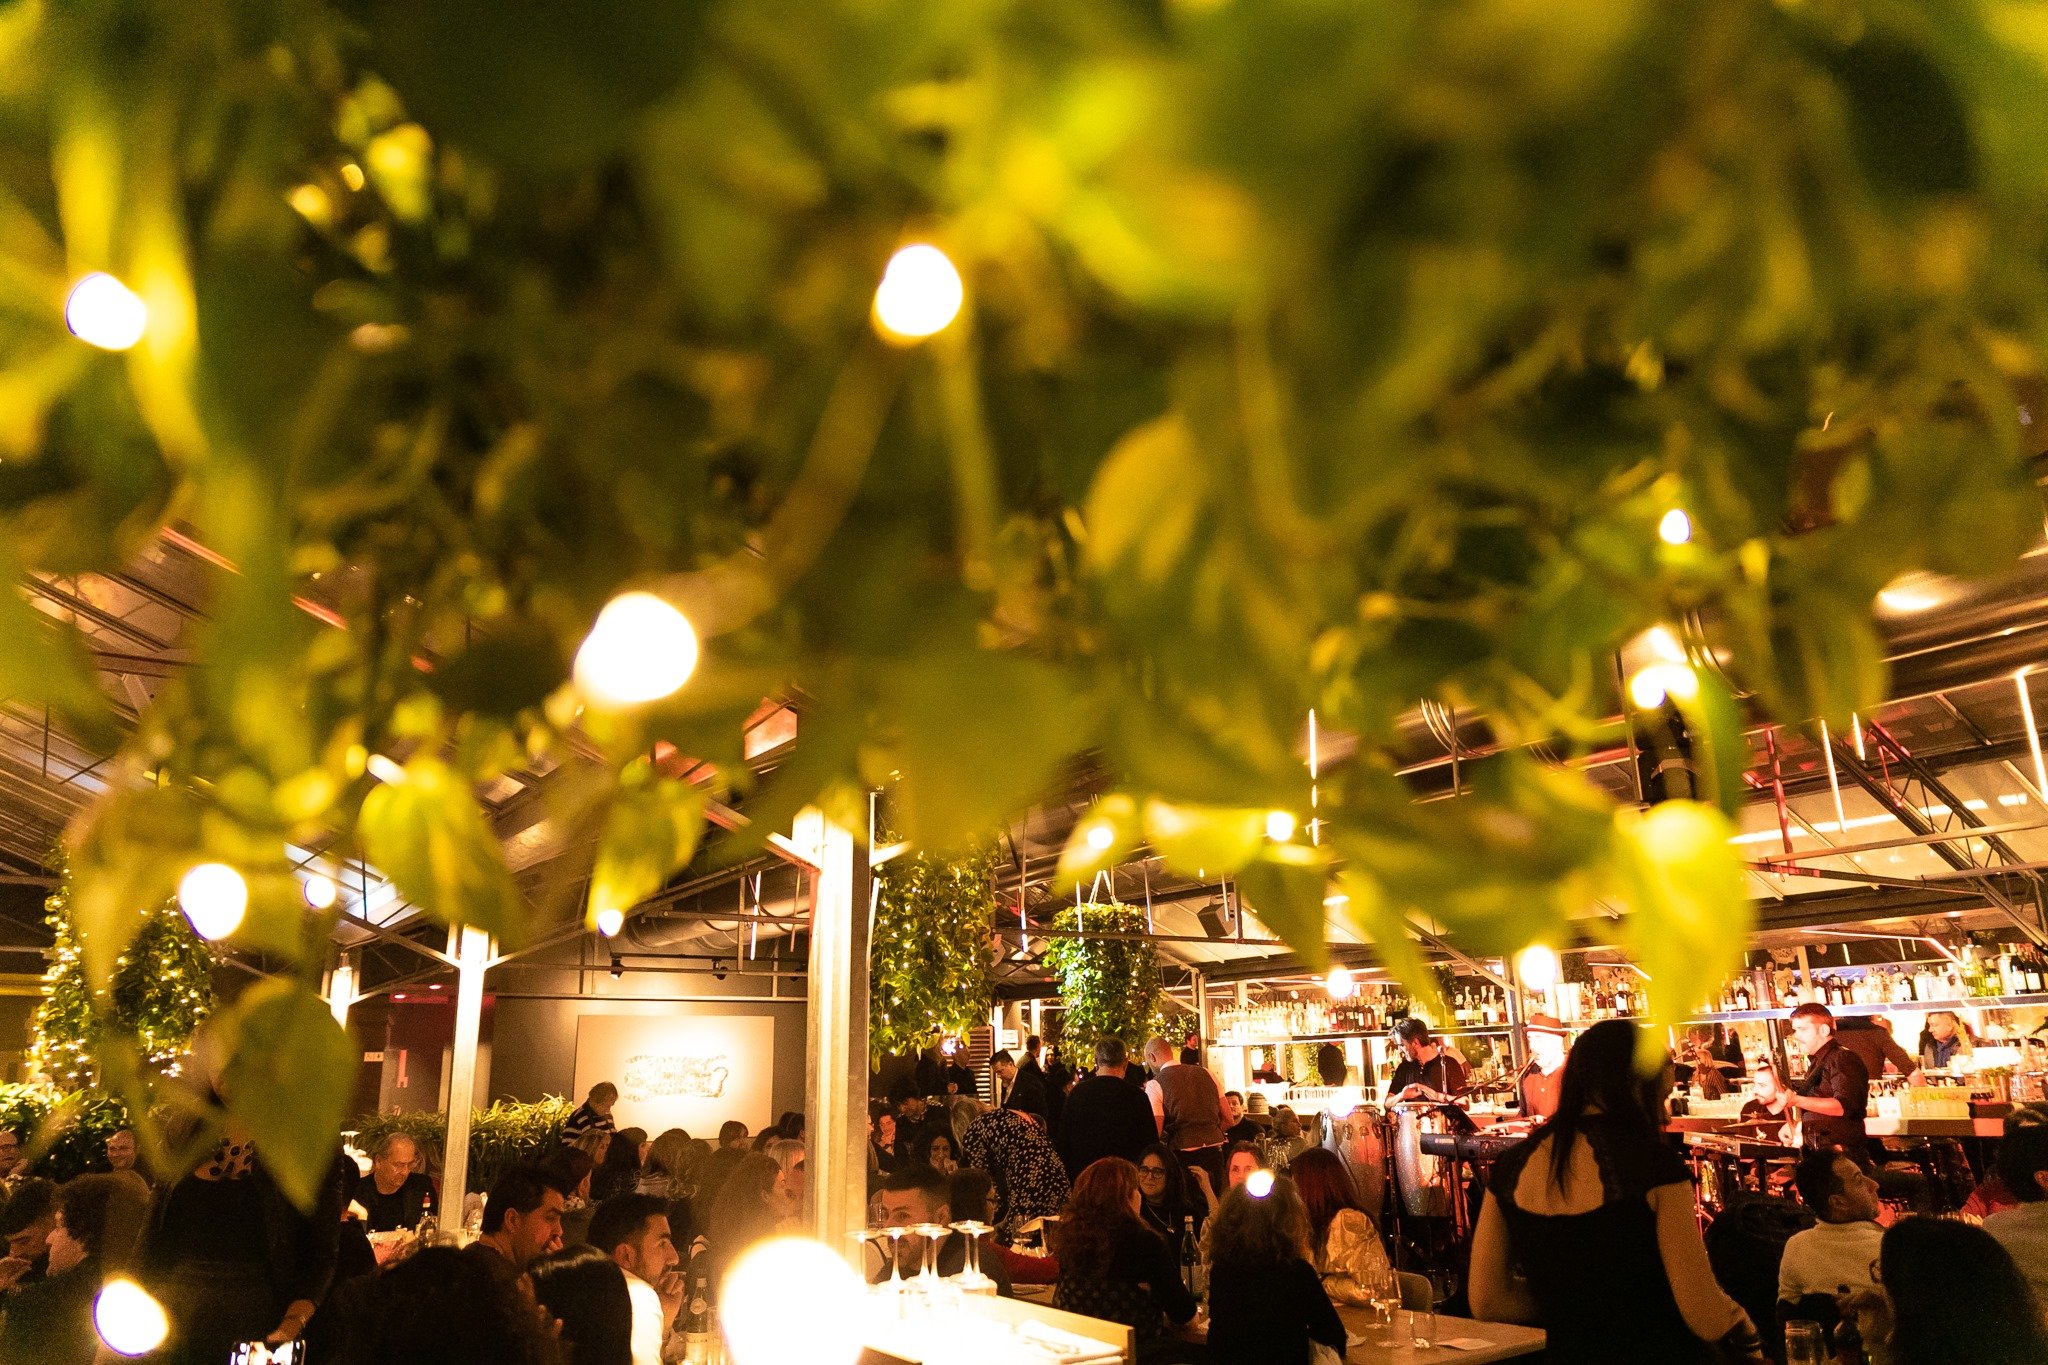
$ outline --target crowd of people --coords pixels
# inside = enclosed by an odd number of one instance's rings
[[[715,1144],[674,1129],[654,1136],[612,1123],[617,1088],[603,1083],[574,1111],[558,1147],[497,1176],[473,1219],[474,1239],[458,1250],[434,1230],[441,1196],[420,1140],[400,1131],[384,1134],[361,1163],[339,1151],[310,1214],[286,1200],[253,1142],[230,1137],[192,1172],[155,1186],[138,1167],[134,1134],[118,1131],[107,1140],[99,1171],[59,1183],[21,1173],[24,1134],[0,1128],[0,1228],[8,1249],[0,1264],[0,1360],[83,1365],[106,1358],[93,1323],[93,1303],[110,1274],[132,1275],[162,1302],[172,1333],[148,1359],[166,1365],[221,1365],[248,1342],[278,1348],[300,1340],[322,1365],[380,1362],[531,1362],[535,1365],[657,1365],[685,1357],[693,1287],[701,1309],[731,1258],[760,1239],[797,1228],[807,1169],[803,1116],[792,1112],[756,1135],[736,1120],[723,1124]]]
[[[0,1360],[85,1365],[100,1357],[92,1301],[109,1274],[132,1274],[162,1299],[177,1329],[153,1360],[218,1365],[239,1343],[308,1341],[320,1363],[509,1361],[537,1365],[660,1365],[689,1357],[694,1334],[709,1331],[722,1274],[753,1245],[800,1227],[807,1169],[803,1116],[792,1112],[759,1133],[728,1121],[713,1140],[615,1126],[616,1087],[594,1087],[549,1152],[498,1174],[460,1247],[434,1233],[441,1198],[430,1153],[406,1132],[385,1132],[361,1165],[341,1153],[311,1215],[287,1201],[252,1143],[231,1137],[193,1171],[152,1188],[126,1131],[108,1139],[101,1170],[60,1184],[20,1174],[21,1134],[1,1130]],[[1783,1244],[1773,1305],[1754,1312],[1725,1287],[1699,1229],[1689,1171],[1665,1132],[1673,1074],[1643,1075],[1634,1024],[1611,1020],[1586,1030],[1547,1077],[1546,1120],[1492,1164],[1469,1255],[1469,1307],[1475,1317],[1542,1325],[1555,1360],[1763,1360],[1787,1324],[1802,1322],[1880,1365],[2048,1361],[2048,1109],[2015,1112],[1998,1153],[1998,1205],[1982,1220],[1899,1217],[1887,1210],[1858,1126],[1864,1064],[1820,1007],[1802,1006],[1791,1023],[1810,1065],[1797,1087],[1763,1067],[1752,1079],[1767,1119],[1796,1123],[1804,1149],[1791,1182],[1812,1224]],[[936,1272],[958,1275],[973,1259],[1001,1295],[1025,1284],[1051,1285],[1055,1305],[1131,1327],[1140,1364],[1302,1365],[1346,1343],[1338,1306],[1383,1302],[1398,1283],[1375,1212],[1378,1172],[1371,1159],[1283,1111],[1253,1112],[1193,1057],[1154,1037],[1135,1062],[1117,1038],[1096,1042],[1087,1074],[1064,1075],[1031,1038],[1020,1061],[998,1053],[990,1106],[942,1062],[873,1110],[869,1147],[870,1226],[880,1230],[952,1225],[937,1239]],[[1428,1102],[1458,1090],[1457,1065],[1428,1033],[1410,1029],[1387,1099]],[[869,1266],[873,1280],[917,1274],[928,1248],[907,1235]]]

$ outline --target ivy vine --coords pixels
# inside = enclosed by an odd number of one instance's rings
[[[1159,1018],[1160,972],[1153,944],[1146,937],[1145,915],[1141,909],[1113,901],[1076,906],[1062,911],[1054,920],[1055,931],[1130,934],[1128,939],[1054,938],[1044,958],[1057,979],[1065,1010],[1064,1034],[1072,1048],[1089,1049],[1097,1039],[1113,1035],[1135,1049],[1156,1026]]]
[[[872,1058],[913,1053],[941,1033],[962,1033],[987,1020],[992,992],[990,974],[997,880],[1003,859],[993,846],[978,846],[953,859],[927,854],[903,854],[877,869],[879,888],[870,948],[870,1049]]]

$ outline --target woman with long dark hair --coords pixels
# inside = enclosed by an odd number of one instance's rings
[[[947,1127],[934,1127],[922,1131],[911,1146],[909,1165],[927,1165],[949,1177],[960,1168],[958,1142]]]
[[[1061,1269],[1053,1303],[1060,1308],[1132,1327],[1139,1361],[1144,1365],[1175,1359],[1179,1353],[1168,1324],[1182,1324],[1193,1318],[1198,1304],[1180,1279],[1180,1268],[1164,1240],[1144,1222],[1137,1167],[1123,1158],[1105,1157],[1090,1164],[1074,1182],[1053,1236],[1053,1251]]]
[[[1567,1058],[1555,1116],[1531,1138],[1506,1152],[1494,1165],[1471,1256],[1470,1295],[1474,1315],[1485,1320],[1530,1322],[1546,1328],[1553,1357],[1589,1365],[1657,1360],[1662,1365],[1713,1360],[1718,1342],[1725,1358],[1760,1357],[1755,1326],[1713,1278],[1695,1216],[1689,1171],[1661,1137],[1671,1068],[1646,1076],[1637,1068],[1637,1027],[1619,1020],[1598,1023],[1579,1038]]]
[[[700,1245],[691,1249],[707,1258],[703,1263],[715,1289],[725,1269],[747,1249],[778,1234],[789,1212],[782,1168],[774,1158],[762,1153],[746,1153],[723,1184],[709,1208]]]
[[[1309,1216],[1290,1178],[1263,1176],[1231,1190],[1220,1204],[1207,1234],[1211,1255],[1209,1357],[1213,1365],[1310,1365],[1313,1341],[1324,1344],[1342,1358],[1348,1338],[1312,1263]]]
[[[536,1298],[550,1316],[561,1323],[560,1339],[569,1365],[632,1365],[631,1336],[632,1303],[624,1273],[607,1253],[588,1245],[573,1247],[538,1260],[527,1271]]]
[[[1188,1171],[1173,1150],[1163,1143],[1155,1142],[1141,1152],[1137,1166],[1143,1201],[1141,1215],[1147,1224],[1164,1238],[1177,1263],[1183,1258],[1188,1219],[1193,1218],[1197,1237],[1213,1211],[1213,1202],[1195,1195]]]
[[[1370,1287],[1383,1279],[1390,1267],[1379,1233],[1360,1200],[1347,1167],[1339,1157],[1322,1147],[1311,1147],[1296,1157],[1288,1170],[1305,1208],[1309,1224],[1311,1259],[1322,1278],[1324,1290],[1333,1301],[1354,1304],[1370,1303]]]
[[[641,1175],[642,1149],[648,1139],[644,1129],[628,1128],[615,1133],[592,1178],[592,1201],[600,1203],[617,1195],[635,1192]]]
[[[2035,1365],[2048,1359],[2048,1331],[2030,1286],[2004,1247],[1979,1226],[1941,1219],[1909,1217],[1887,1230],[1880,1245],[1879,1266],[1883,1295],[1859,1295],[1860,1306],[1876,1311],[1859,1314],[1866,1342],[1889,1338],[1888,1358],[1893,1365],[1938,1365],[1966,1361],[1973,1365]]]

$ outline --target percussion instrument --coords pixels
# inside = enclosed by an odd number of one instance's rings
[[[1424,1153],[1423,1136],[1456,1139],[1451,1122],[1437,1103],[1398,1102],[1388,1107],[1391,1130],[1388,1144],[1392,1152],[1395,1182],[1401,1207],[1411,1217],[1448,1217],[1452,1212],[1455,1181],[1453,1162],[1442,1156]]]

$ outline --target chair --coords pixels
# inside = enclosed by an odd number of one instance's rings
[[[1407,1311],[1421,1311],[1434,1307],[1434,1291],[1430,1281],[1426,1276],[1414,1272],[1396,1271],[1401,1305]]]

